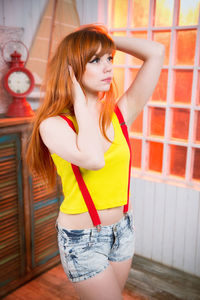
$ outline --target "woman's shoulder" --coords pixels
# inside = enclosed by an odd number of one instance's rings
[[[39,126],[39,130],[41,134],[53,132],[54,132],[56,128],[56,130],[64,129],[65,123],[63,123],[67,121],[63,120],[62,116],[66,117],[71,120],[74,124],[76,124],[76,120],[75,116],[72,115],[68,113],[64,112],[63,112],[58,115],[49,117],[44,119],[40,124]]]

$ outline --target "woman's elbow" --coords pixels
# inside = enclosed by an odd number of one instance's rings
[[[102,169],[105,165],[104,155],[88,155],[88,154],[83,157],[83,155],[78,165],[80,165],[79,166],[89,170],[98,170]]]
[[[103,168],[105,166],[105,162],[104,158],[100,159],[95,159],[90,161],[90,169],[93,170],[99,170]]]

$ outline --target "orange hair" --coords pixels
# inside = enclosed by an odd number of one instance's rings
[[[64,38],[59,45],[54,55],[48,64],[44,84],[45,95],[42,103],[34,119],[33,129],[27,151],[27,163],[31,172],[41,177],[47,182],[49,186],[53,187],[56,179],[56,173],[54,164],[49,151],[41,139],[39,131],[39,126],[44,119],[61,114],[64,109],[68,109],[70,115],[74,115],[72,91],[72,83],[68,69],[68,65],[71,65],[77,80],[84,91],[81,80],[84,73],[86,65],[97,52],[101,45],[101,50],[98,56],[102,56],[107,53],[115,53],[115,45],[113,41],[108,35],[106,30],[103,26],[95,25],[86,25],[71,33]],[[110,91],[103,93],[101,98],[102,104],[99,123],[101,131],[106,139],[109,140],[106,134],[106,129],[110,124],[115,105],[115,98],[113,86],[111,83]]]

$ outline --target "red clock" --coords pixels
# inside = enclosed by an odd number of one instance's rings
[[[26,96],[33,90],[34,86],[34,78],[32,74],[28,69],[21,67],[13,67],[15,68],[11,68],[7,73],[4,78],[4,84],[5,88],[12,96],[17,97],[22,97]]]
[[[4,86],[7,92],[13,96],[13,101],[8,108],[6,116],[11,117],[29,117],[35,115],[30,105],[26,100],[25,96],[26,96],[33,90],[34,86],[34,78],[32,74],[29,70],[24,67],[25,62],[21,60],[21,54],[15,50],[10,56],[12,61],[5,61],[9,63],[10,68],[8,72],[4,75]],[[10,41],[13,43],[20,43],[26,46],[22,42],[16,41]],[[5,51],[5,48],[2,49]],[[28,52],[27,48],[26,49]]]

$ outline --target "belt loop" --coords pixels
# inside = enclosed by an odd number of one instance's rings
[[[93,229],[90,229],[90,233],[89,242],[89,246],[93,245],[92,244],[92,239],[93,233]]]
[[[125,219],[126,218],[128,217],[128,212],[124,212]]]
[[[101,225],[99,223],[96,227],[97,231],[100,232],[101,230]]]

